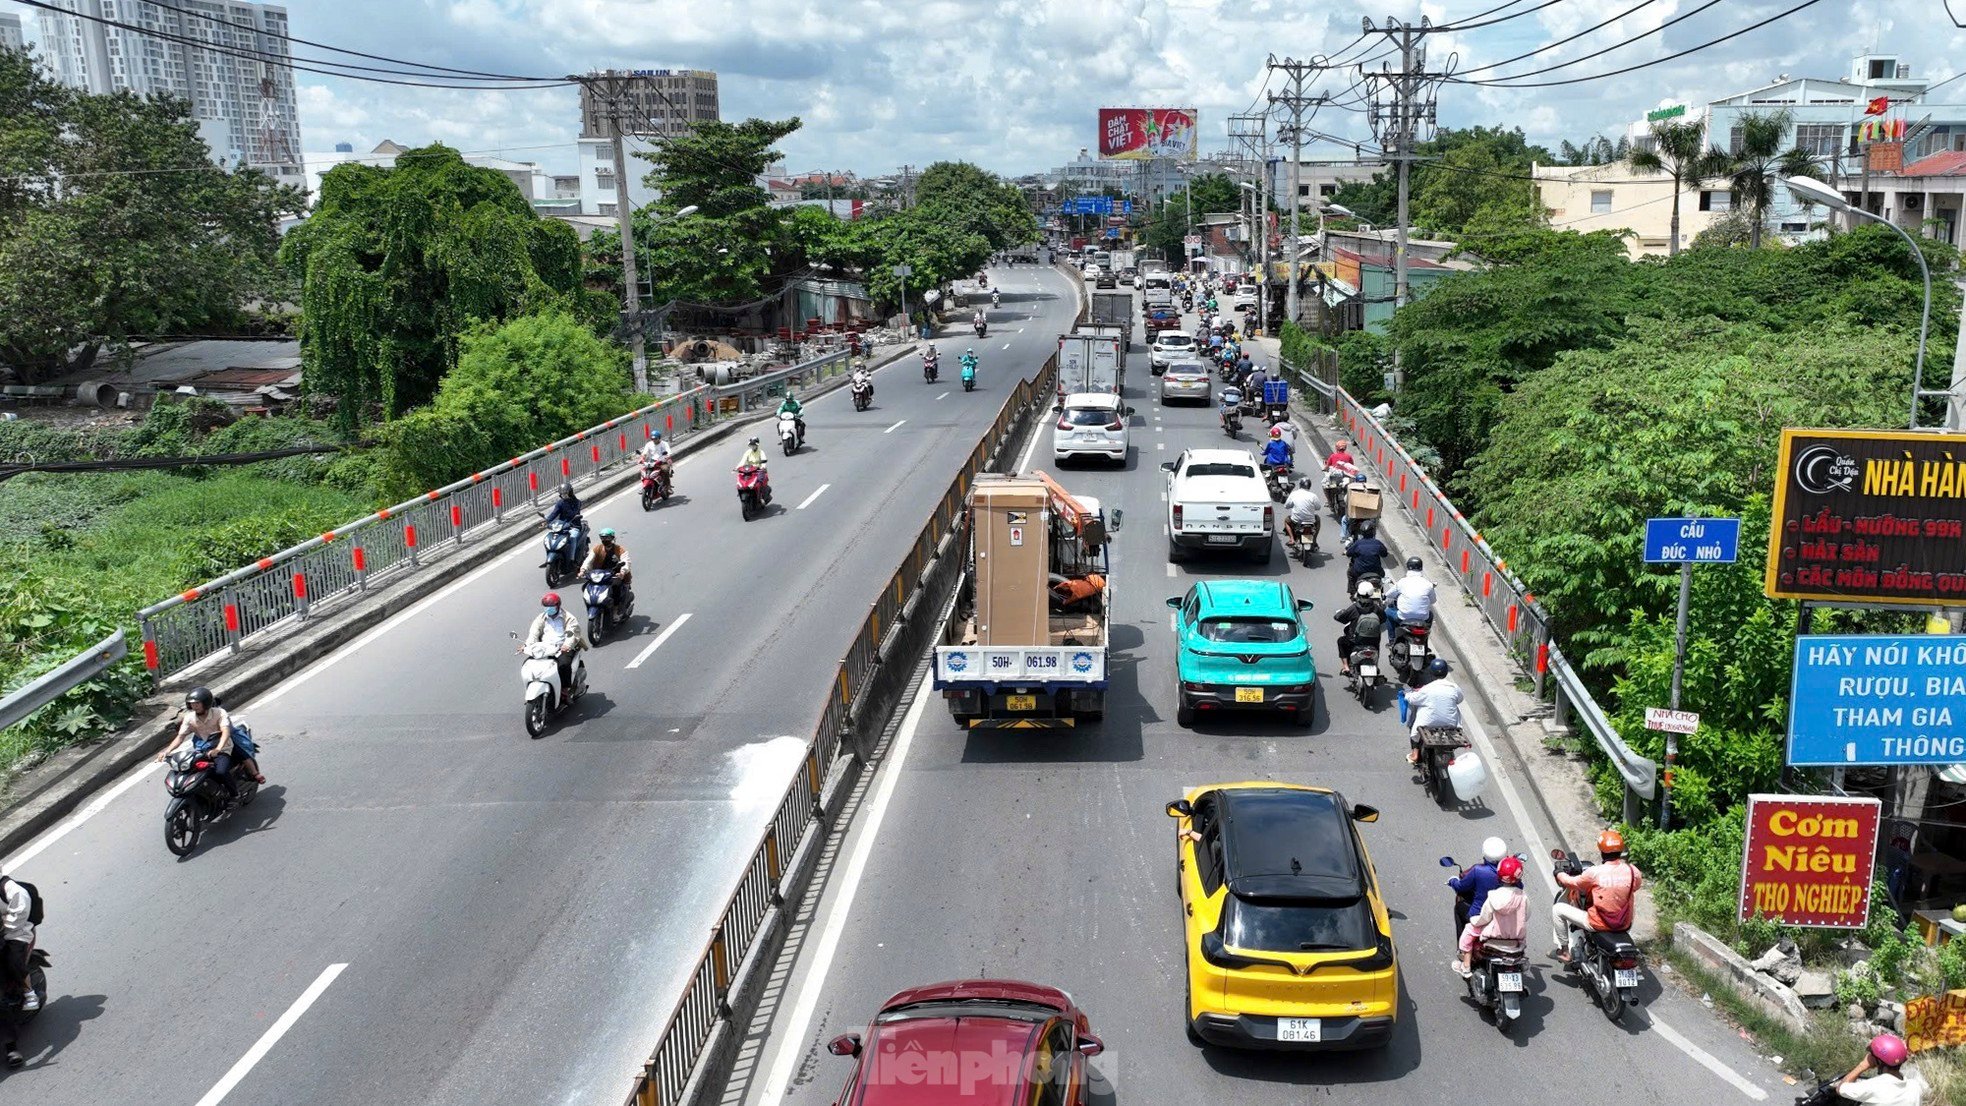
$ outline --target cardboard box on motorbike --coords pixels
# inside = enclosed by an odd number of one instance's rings
[[[1350,520],[1379,519],[1382,513],[1382,496],[1378,486],[1369,483],[1362,485],[1354,485],[1347,491],[1346,514]]]

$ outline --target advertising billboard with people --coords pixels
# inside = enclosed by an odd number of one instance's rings
[[[1163,159],[1194,160],[1198,153],[1198,112],[1192,108],[1101,108],[1098,113],[1100,158],[1131,160]]]

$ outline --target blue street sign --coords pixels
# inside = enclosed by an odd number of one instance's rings
[[[1644,550],[1645,564],[1734,563],[1738,554],[1741,519],[1736,518],[1655,518],[1647,520]]]
[[[1809,635],[1797,639],[1790,704],[1789,763],[1801,766],[1966,763],[1966,639],[1941,635]]]

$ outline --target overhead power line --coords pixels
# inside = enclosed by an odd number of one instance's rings
[[[1659,0],[1641,0],[1637,4],[1588,28],[1511,58],[1459,72],[1463,78],[1470,74],[1481,72],[1530,58],[1567,44],[1621,20],[1654,3]]]
[[[1545,2],[1528,9],[1491,19],[1464,23],[1450,23],[1437,26],[1434,30],[1445,33],[1469,30],[1497,24],[1532,14],[1563,2],[1563,0],[1545,0]],[[1497,8],[1490,11],[1501,10]],[[1471,18],[1479,19],[1479,16]]]
[[[1803,2],[1731,33],[1657,59],[1594,75],[1555,81],[1514,83],[1510,80],[1494,81],[1485,80],[1459,82],[1501,88],[1529,88],[1562,86],[1600,80],[1622,75],[1665,63],[1727,42],[1785,18],[1821,2],[1821,0],[1803,0]],[[1704,10],[1720,0],[1709,0],[1708,4],[1694,11]]]
[[[436,72],[505,81],[532,82],[550,82],[558,79],[550,76],[523,76],[454,68],[400,59],[353,50],[311,40],[258,29],[248,24],[236,23],[187,8],[177,8],[177,12],[208,22],[239,29],[249,30],[256,35],[357,57]],[[326,64],[343,64],[330,62]]]

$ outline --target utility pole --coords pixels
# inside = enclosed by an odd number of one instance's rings
[[[1255,165],[1264,174],[1249,187],[1252,217],[1247,224],[1257,239],[1251,249],[1251,254],[1260,274],[1258,282],[1259,320],[1267,317],[1266,303],[1268,285],[1266,179],[1268,175],[1267,152],[1267,114],[1235,114],[1229,117],[1229,133],[1243,148],[1245,166]]]
[[[1373,86],[1368,118],[1386,156],[1394,160],[1397,168],[1397,220],[1395,254],[1395,312],[1409,300],[1409,227],[1410,169],[1419,132],[1424,128],[1429,138],[1437,119],[1434,89],[1446,74],[1426,72],[1423,38],[1436,30],[1424,15],[1417,25],[1388,17],[1383,27],[1375,27],[1369,16],[1362,21],[1365,34],[1381,34],[1396,42],[1402,56],[1397,73],[1384,64],[1377,74],[1360,73]],[[1394,349],[1395,391],[1404,384],[1399,348]],[[1392,100],[1388,105],[1382,98],[1389,92]]]
[[[1299,276],[1301,189],[1300,172],[1303,137],[1307,110],[1314,115],[1316,108],[1328,102],[1329,96],[1309,97],[1305,96],[1305,83],[1312,71],[1326,69],[1327,65],[1271,55],[1267,63],[1270,70],[1283,70],[1290,76],[1291,88],[1289,94],[1272,94],[1269,98],[1272,105],[1281,105],[1289,111],[1292,120],[1287,124],[1280,124],[1280,132],[1287,131],[1291,142],[1289,251],[1287,257],[1286,320],[1293,323],[1298,323],[1300,306]]]
[[[644,321],[641,317],[639,278],[632,223],[632,211],[623,135],[625,79],[611,73],[571,76],[567,79],[599,93],[606,102],[614,170],[617,225],[621,241],[624,290],[623,316],[630,348],[634,387],[637,393],[647,393],[649,389],[648,369],[645,345]]]

